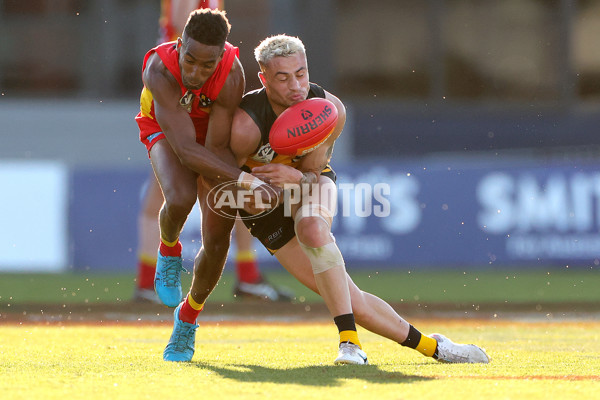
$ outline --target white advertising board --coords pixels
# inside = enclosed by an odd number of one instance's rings
[[[0,272],[59,272],[65,270],[68,262],[67,250],[68,236],[68,168],[60,162],[48,161],[0,161]]]

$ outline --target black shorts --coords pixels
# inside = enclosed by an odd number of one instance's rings
[[[255,218],[246,218],[253,216],[241,209],[239,213],[244,223],[249,230],[251,234],[259,240],[272,255],[279,249],[289,242],[295,236],[294,221],[291,216],[285,216],[284,212],[285,210],[282,204],[269,213]],[[329,178],[336,183],[336,175],[332,168],[328,165],[320,174]]]

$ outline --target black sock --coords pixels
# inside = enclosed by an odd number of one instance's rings
[[[409,325],[409,330],[408,335],[404,342],[400,343],[402,346],[409,347],[409,348],[416,349],[421,339],[422,333],[419,331],[411,325]]]
[[[356,345],[360,348],[363,348],[358,338],[355,322],[354,315],[351,313],[334,317],[334,321],[338,328],[340,336],[340,343],[344,343],[347,342]]]
[[[351,330],[356,331],[355,319],[353,313],[349,313],[351,314],[345,314],[334,317],[334,321],[337,327],[339,332]]]

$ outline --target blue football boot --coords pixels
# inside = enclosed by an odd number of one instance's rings
[[[182,302],[174,311],[174,327],[169,342],[163,352],[163,358],[165,361],[180,362],[189,362],[193,358],[195,347],[195,333],[199,325],[184,322],[179,319],[179,311],[183,304]]]
[[[155,290],[162,303],[169,307],[175,307],[182,301],[181,272],[186,270],[182,267],[182,257],[161,256],[160,251],[158,253],[156,269],[154,281]]]

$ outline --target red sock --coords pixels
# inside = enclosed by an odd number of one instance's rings
[[[199,314],[202,310],[204,305],[199,305],[192,300],[193,303],[195,303],[196,307],[200,307],[200,309],[195,309],[190,303],[190,295],[188,294],[179,312],[179,319],[184,322],[194,324]]]
[[[138,259],[137,278],[137,287],[141,289],[154,289],[154,278],[156,270],[156,259],[144,255],[140,255]]]
[[[159,249],[161,255],[167,257],[167,256],[174,257],[181,257],[182,250],[182,246],[181,242],[178,241],[176,245],[172,247],[167,246],[164,242],[161,241]]]
[[[236,259],[236,270],[238,281],[242,282],[251,283],[258,283],[261,279],[261,275],[255,257],[254,253],[251,251],[238,252]]]

